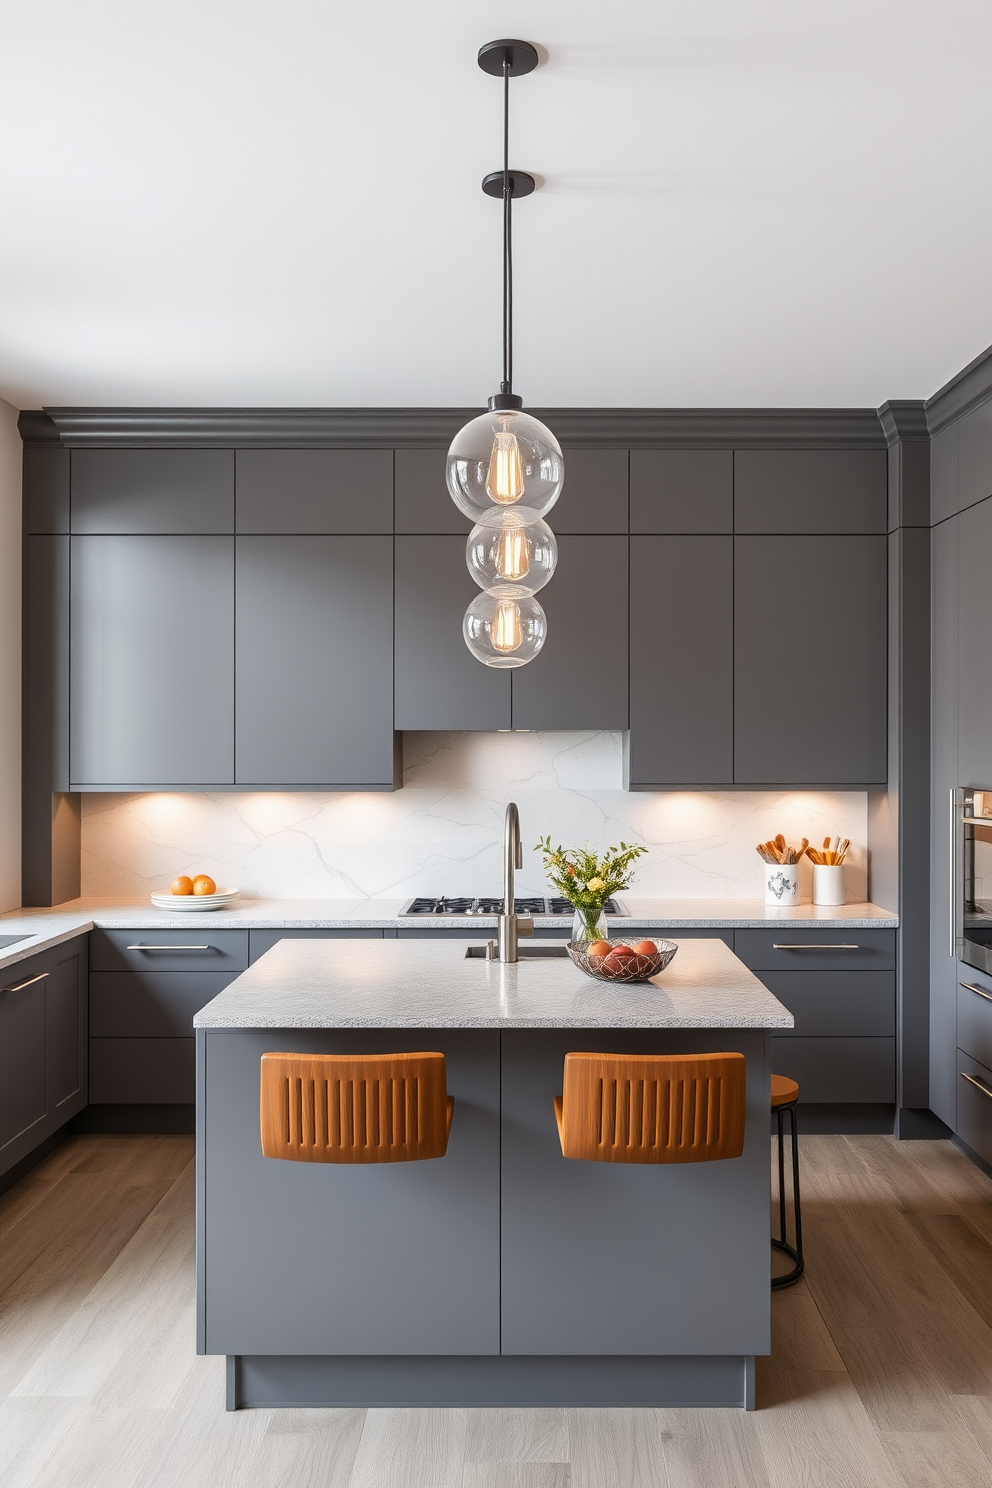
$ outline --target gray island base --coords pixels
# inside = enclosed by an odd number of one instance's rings
[[[685,940],[671,965],[649,985],[617,986],[593,982],[564,959],[502,965],[464,958],[467,942],[309,941],[281,941],[197,1015],[198,1095],[197,1327],[199,1352],[227,1355],[228,1406],[664,1405],[753,1407],[753,1359],[770,1350],[769,1133],[770,1030],[792,1026],[790,1014],[720,940]],[[259,1134],[259,1060],[266,1051],[386,1053],[423,1049],[442,1050],[455,1109],[446,1157],[436,1161],[363,1166],[285,1162],[262,1157]],[[564,1055],[580,1049],[629,1053],[742,1051],[747,1061],[747,1129],[743,1156],[727,1161],[665,1166],[569,1161],[561,1155],[552,1102],[561,1091]]]

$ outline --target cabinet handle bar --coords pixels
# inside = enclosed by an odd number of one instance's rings
[[[773,949],[780,950],[801,950],[836,951],[859,950],[860,946],[856,944],[838,943],[773,943]]]
[[[984,1095],[992,1101],[992,1090],[982,1081],[965,1072],[960,1072],[960,1077],[966,1080],[980,1091]]]
[[[48,972],[42,972],[31,977],[19,983],[2,988],[2,992],[15,992],[26,988],[34,984],[47,978],[51,974]]]
[[[208,945],[196,945],[162,944],[152,945],[136,944],[127,946],[126,949],[131,951],[207,951],[212,948]]]
[[[992,1002],[992,994],[973,984],[965,983],[959,983],[961,987],[972,992],[985,1000]]]

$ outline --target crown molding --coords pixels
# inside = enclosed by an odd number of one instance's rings
[[[992,346],[983,352],[926,401],[925,408],[930,435],[934,435],[969,412],[992,395]]]
[[[878,410],[878,417],[889,448],[902,441],[929,441],[930,435],[926,413],[926,406],[923,401],[891,400],[882,405]]]
[[[413,408],[296,409],[180,408],[54,408],[22,414],[18,424],[25,444],[59,444],[67,448],[94,446],[149,447],[277,447],[314,448],[446,446],[464,424],[481,413],[481,409]],[[677,447],[885,447],[885,437],[875,409],[613,409],[551,408],[530,410],[549,425],[564,446]]]

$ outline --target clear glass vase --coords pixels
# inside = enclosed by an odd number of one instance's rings
[[[602,906],[585,909],[575,906],[572,927],[572,942],[608,940],[609,931],[606,915]]]

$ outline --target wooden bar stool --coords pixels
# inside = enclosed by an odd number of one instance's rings
[[[562,1153],[566,1158],[629,1163],[679,1163],[739,1158],[743,1150],[746,1112],[746,1076],[744,1055],[736,1052],[704,1055],[626,1055],[576,1052],[566,1054],[562,1096],[553,1099]]]
[[[445,1057],[439,1051],[382,1055],[312,1055],[273,1052],[261,1057],[260,1128],[262,1151],[266,1157],[302,1162],[365,1164],[425,1160],[445,1156],[455,1099],[447,1095]]]
[[[777,1122],[778,1191],[779,1207],[779,1234],[771,1239],[772,1247],[792,1257],[794,1264],[787,1272],[772,1278],[771,1285],[774,1290],[792,1285],[801,1278],[804,1270],[802,1234],[796,1109],[800,1091],[798,1083],[788,1077],[772,1074],[771,1079],[771,1107]],[[784,1117],[787,1112],[790,1118],[791,1136],[795,1245],[788,1243],[785,1190],[784,1147]]]

